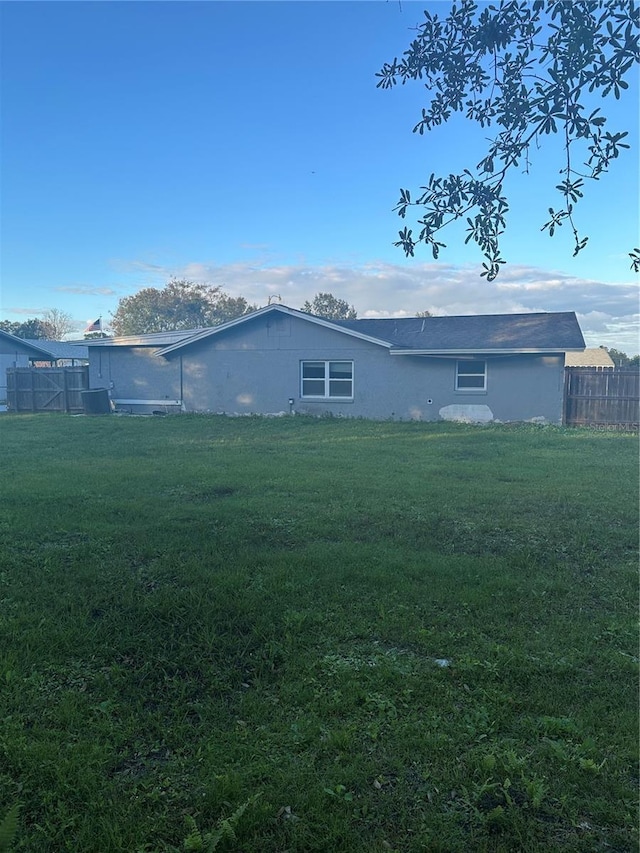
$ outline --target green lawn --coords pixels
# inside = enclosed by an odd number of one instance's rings
[[[268,419],[183,416],[156,418],[3,415],[0,419],[0,530],[0,816],[20,804],[15,850],[37,853],[137,853],[141,851],[228,850],[246,853],[373,853],[387,851],[637,851],[637,763],[638,439],[629,435],[530,426],[496,427],[295,418]]]

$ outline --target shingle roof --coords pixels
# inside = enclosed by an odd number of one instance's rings
[[[15,346],[22,351],[26,349],[31,351],[30,357],[35,357],[40,356],[45,357],[49,354],[45,349],[42,341],[38,341],[26,340],[10,334],[10,333],[0,330],[0,338],[8,342],[10,346]]]
[[[88,351],[86,345],[69,342],[41,339],[23,339],[4,331],[0,330],[0,337],[21,348],[30,350],[29,358],[42,361],[64,359],[88,360]]]
[[[61,341],[53,341],[41,339],[24,339],[24,342],[48,353],[54,359],[88,359],[88,349],[85,345]]]
[[[574,312],[540,313],[385,319],[368,319],[335,321],[339,325],[390,342],[394,349],[429,351],[546,350],[583,349],[585,343]]]
[[[586,346],[574,312],[452,316],[419,318],[373,319],[330,321],[279,304],[265,307],[216,327],[160,333],[129,337],[89,340],[88,347],[113,346],[160,346],[159,355],[166,355],[210,337],[225,334],[227,330],[264,314],[279,312],[302,318],[323,326],[342,329],[346,333],[387,347],[394,353],[461,353],[541,351],[558,352],[575,349],[581,350]]]
[[[597,348],[589,348],[581,352],[568,353],[565,358],[565,367],[591,367],[614,368],[615,364],[613,360],[606,349],[601,347]]]

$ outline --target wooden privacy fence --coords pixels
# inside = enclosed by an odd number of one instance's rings
[[[9,411],[21,413],[50,412],[80,413],[84,411],[82,393],[89,388],[88,366],[57,368],[7,368],[7,405]]]
[[[636,370],[619,370],[573,367],[565,369],[564,420],[565,425],[586,425],[595,427],[628,430],[638,429],[640,418],[640,373]]]

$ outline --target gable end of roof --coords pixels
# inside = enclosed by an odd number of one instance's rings
[[[156,356],[165,356],[185,347],[214,336],[223,334],[229,330],[256,318],[271,313],[280,313],[298,318],[353,337],[390,349],[390,342],[354,329],[344,327],[334,322],[279,304],[266,306],[254,312],[247,314],[223,324],[209,329],[201,330],[185,339],[165,347],[157,352]]]

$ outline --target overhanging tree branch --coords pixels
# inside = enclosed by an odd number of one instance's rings
[[[588,112],[586,102],[595,96],[619,98],[628,85],[627,78],[640,59],[638,36],[640,16],[635,0],[536,0],[532,3],[507,0],[481,10],[470,0],[452,4],[446,19],[425,11],[425,20],[403,57],[382,65],[377,86],[387,90],[399,82],[421,81],[431,97],[413,131],[422,135],[447,122],[454,113],[464,112],[467,118],[483,127],[497,126],[501,128],[473,173],[468,170],[443,178],[432,175],[414,202],[408,189],[402,189],[395,211],[404,219],[410,209],[423,209],[416,223],[422,227],[415,239],[411,227],[401,230],[396,245],[412,256],[420,243],[430,246],[435,259],[445,244],[436,238],[445,227],[462,216],[467,216],[467,242],[473,240],[485,255],[482,275],[494,280],[503,262],[499,243],[510,207],[503,188],[509,172],[525,160],[525,172],[530,171],[532,143],[540,148],[545,138],[562,133],[565,159],[559,171],[563,178],[556,188],[564,199],[560,210],[549,207],[550,219],[540,227],[551,235],[565,221],[569,222],[574,236],[574,256],[586,246],[589,237],[580,237],[574,217],[575,206],[583,196],[586,180],[597,180],[628,145],[624,140],[628,133],[603,131],[607,120],[598,107]],[[573,161],[582,149],[588,173],[577,172]],[[632,253],[632,267],[639,268]]]

